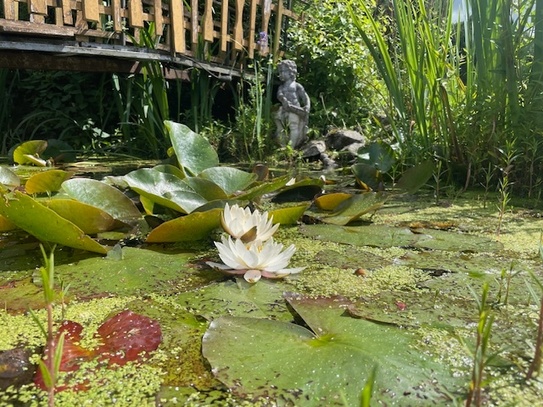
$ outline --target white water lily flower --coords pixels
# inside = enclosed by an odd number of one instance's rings
[[[260,213],[257,209],[253,212],[248,208],[243,208],[235,204],[230,207],[227,202],[222,215],[221,223],[224,230],[231,236],[236,239],[240,239],[245,243],[249,243],[258,240],[263,242],[269,239],[279,227],[279,223],[273,226],[273,217],[268,220],[268,212]]]
[[[229,235],[228,237],[222,236],[222,243],[215,242],[220,257],[224,264],[209,262],[206,263],[212,267],[217,268],[231,274],[243,274],[245,279],[251,283],[257,282],[261,277],[272,278],[281,278],[294,273],[302,271],[305,267],[287,269],[286,267],[290,260],[296,249],[294,245],[290,245],[287,249],[283,251],[283,245],[275,242],[272,238],[263,243],[259,241],[256,241],[247,247],[241,239],[233,240]]]

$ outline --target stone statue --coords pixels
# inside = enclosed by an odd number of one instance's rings
[[[299,148],[306,141],[308,128],[308,122],[310,107],[310,100],[302,85],[296,82],[297,70],[295,62],[291,60],[283,60],[278,65],[278,71],[279,77],[282,82],[277,93],[277,97],[281,105],[275,116],[275,121],[277,128],[276,138],[282,146],[289,143],[293,149]]]

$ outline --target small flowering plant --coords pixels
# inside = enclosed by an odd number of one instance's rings
[[[239,275],[243,274],[245,280],[251,283],[256,283],[261,277],[270,278],[280,278],[302,271],[304,267],[286,269],[295,250],[295,246],[291,245],[283,251],[283,245],[274,241],[272,236],[278,228],[279,224],[273,225],[273,217],[268,219],[268,212],[260,213],[257,209],[252,213],[249,208],[244,209],[235,204],[231,207],[227,204],[224,210],[221,223],[224,229],[230,236],[222,236],[221,242],[215,242],[220,257],[224,264],[212,262],[207,262],[208,265],[230,274]]]

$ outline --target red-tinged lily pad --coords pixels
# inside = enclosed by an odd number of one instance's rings
[[[157,321],[126,309],[104,322],[98,329],[95,335],[103,344],[95,349],[86,349],[79,345],[82,338],[83,327],[79,323],[71,321],[64,321],[60,327],[53,341],[53,348],[55,348],[62,333],[64,333],[64,345],[59,370],[61,372],[76,372],[83,362],[97,358],[105,362],[111,367],[115,365],[122,366],[129,362],[143,362],[149,353],[157,349],[162,340],[161,327]],[[88,387],[88,382],[70,384],[68,379],[68,384],[57,387],[57,392],[69,388],[76,391],[84,390]],[[41,371],[37,370],[34,380],[35,384],[42,389],[46,389]],[[46,346],[44,361],[48,358],[48,346]]]
[[[0,214],[4,216],[15,225],[42,241],[56,243],[70,247],[94,252],[104,254],[108,251],[106,248],[93,240],[74,224],[40,203],[29,196],[17,191],[12,194],[7,194],[0,197]]]
[[[205,238],[209,235],[211,231],[219,227],[221,217],[222,209],[215,208],[204,212],[194,212],[188,215],[177,218],[163,223],[151,231],[146,239],[147,243],[177,242],[182,241],[191,241]]]
[[[32,175],[27,181],[25,185],[25,189],[27,193],[31,194],[35,194],[56,192],[60,190],[62,183],[71,177],[73,175],[71,173],[61,170],[49,170]]]
[[[100,209],[107,213],[117,220],[125,221],[131,219],[137,218],[141,216],[140,212],[132,201],[118,189],[107,184],[93,179],[76,178],[65,181],[62,185],[62,189],[72,198]]]
[[[460,390],[467,378],[453,378],[450,367],[431,360],[412,347],[417,341],[416,336],[396,327],[374,323],[344,315],[349,302],[334,298],[307,298],[287,293],[286,299],[295,312],[304,320],[305,326],[279,321],[256,318],[225,316],[215,319],[204,336],[202,351],[209,362],[216,377],[234,393],[240,395],[263,396],[282,401],[287,405],[302,405],[308,407],[358,405],[360,393],[372,371],[377,368],[372,403],[386,405],[439,405],[448,402],[447,394]]]
[[[103,342],[103,345],[98,348],[97,352],[102,360],[108,360],[110,364],[116,364],[121,366],[130,361],[143,360],[148,353],[157,349],[162,340],[162,335],[161,328],[158,322],[145,316],[137,314],[129,310],[126,310],[109,319],[98,328],[97,334]]]

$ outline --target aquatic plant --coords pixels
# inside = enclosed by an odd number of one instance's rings
[[[230,206],[227,202],[221,218],[221,224],[224,230],[233,238],[242,240],[245,244],[256,240],[263,242],[269,239],[279,228],[279,224],[273,224],[273,216],[269,217],[267,212],[262,213],[258,210],[251,211],[249,208],[243,208],[236,204]]]
[[[302,267],[287,269],[286,267],[296,250],[293,244],[283,251],[283,244],[274,242],[273,237],[263,243],[259,241],[250,242],[247,246],[241,239],[232,240],[231,236],[225,237],[224,235],[221,239],[222,243],[214,242],[217,248],[221,259],[225,264],[210,262],[206,262],[210,266],[219,269],[230,274],[243,274],[245,280],[251,283],[256,283],[261,277],[272,278],[281,278],[291,274],[300,272],[306,267]]]

